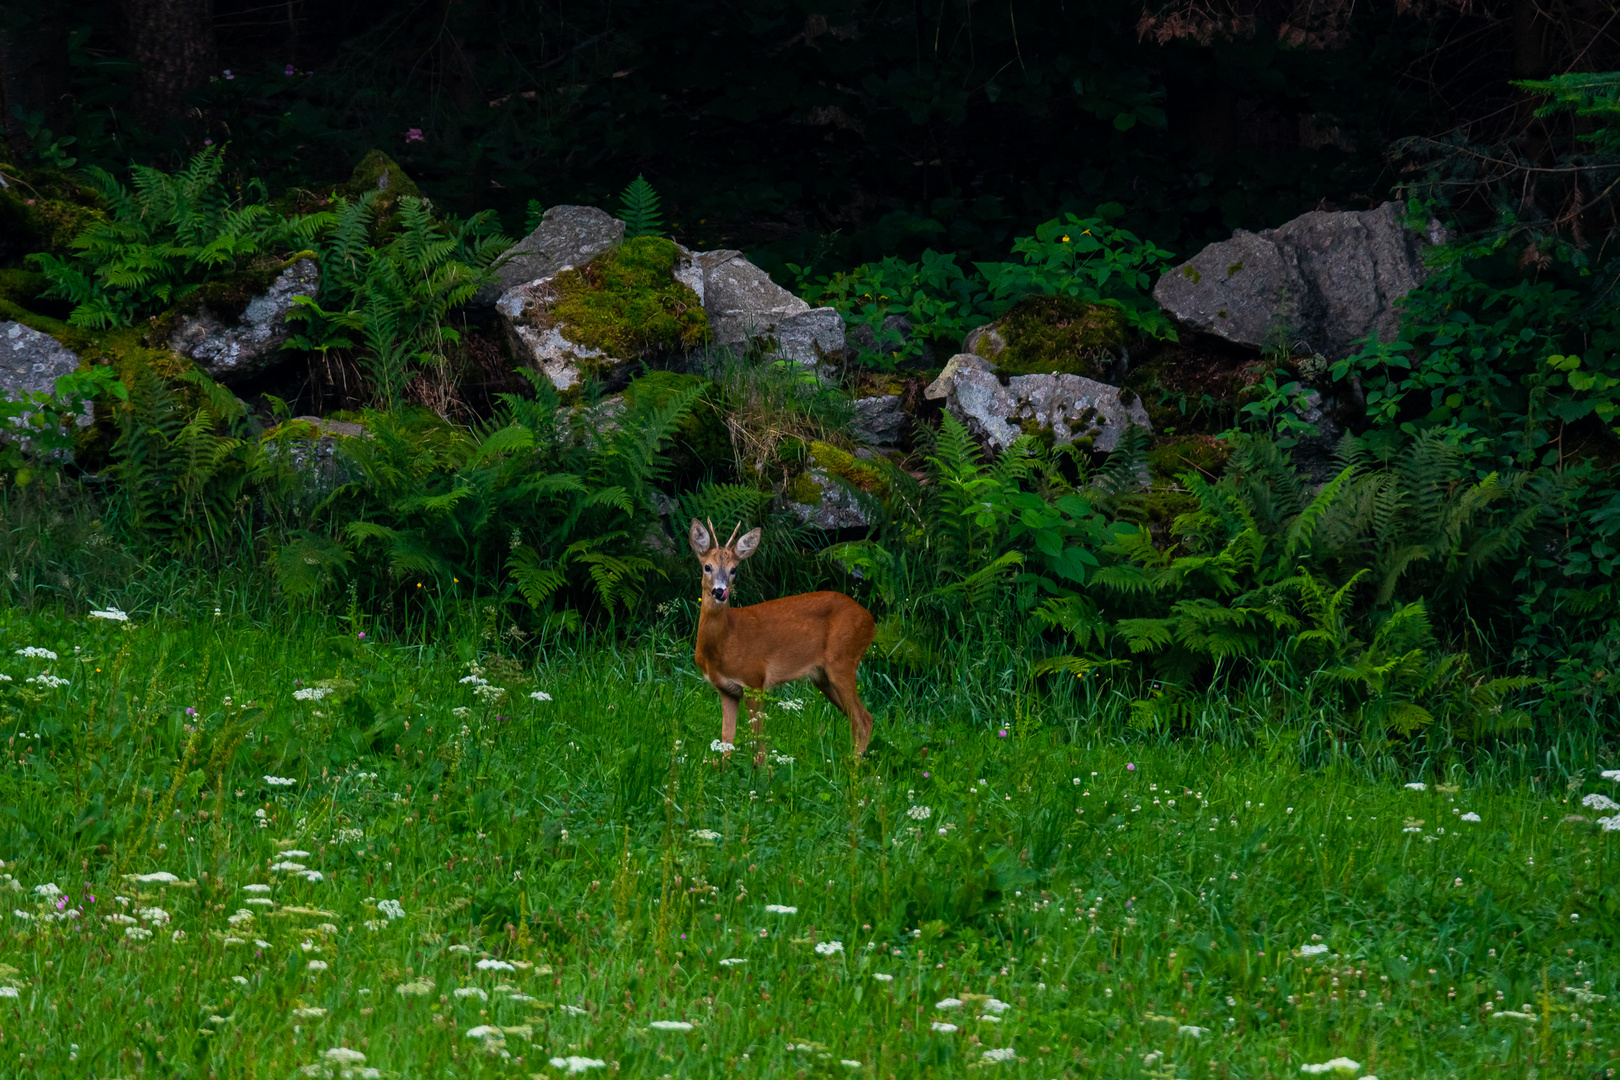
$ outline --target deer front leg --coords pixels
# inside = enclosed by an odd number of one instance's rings
[[[755,749],[753,763],[756,768],[765,764],[767,753],[767,748],[763,733],[764,721],[764,714],[762,705],[757,696],[748,698],[748,706],[751,728],[755,738]]]
[[[734,746],[735,742],[739,709],[738,704],[738,699],[721,691],[720,695],[722,703],[722,742],[728,746]],[[729,759],[730,751],[725,751],[722,757],[722,762]]]

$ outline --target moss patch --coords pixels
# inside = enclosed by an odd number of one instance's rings
[[[1147,456],[1156,483],[1171,483],[1186,472],[1195,471],[1212,480],[1221,474],[1231,453],[1230,445],[1212,435],[1192,435],[1174,439],[1152,449]]]
[[[3,168],[8,186],[0,189],[0,254],[11,256],[37,251],[61,254],[67,252],[72,240],[89,224],[104,217],[98,193],[82,185],[70,174],[48,169],[24,170],[7,163]]]
[[[888,489],[887,481],[877,469],[857,458],[852,454],[825,442],[813,441],[809,446],[811,460],[828,473],[839,477],[863,491],[873,494],[885,494]]]
[[[1086,304],[1068,297],[1040,296],[1019,301],[995,326],[1007,347],[993,358],[999,370],[1010,375],[1060,373],[1099,379],[1125,340],[1126,327],[1117,310],[1109,306]]]
[[[378,204],[392,205],[402,196],[423,197],[422,192],[401,167],[382,151],[374,149],[366,154],[354,169],[349,180],[337,188],[338,193],[356,199],[365,192],[374,190],[382,193]]]
[[[622,359],[644,359],[667,353],[695,349],[709,340],[708,317],[694,291],[672,277],[678,251],[671,241],[658,237],[635,238],[590,262],[585,268],[565,271],[552,280],[559,297],[550,307],[550,315],[568,340]]]

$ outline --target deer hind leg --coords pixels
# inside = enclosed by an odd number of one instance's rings
[[[848,663],[812,676],[812,681],[827,699],[849,718],[856,757],[863,755],[870,739],[873,722],[870,714],[859,699],[856,683],[857,663]]]
[[[735,745],[739,703],[737,698],[720,690],[722,706],[722,743],[729,745]],[[729,752],[722,754],[722,765],[729,757]]]

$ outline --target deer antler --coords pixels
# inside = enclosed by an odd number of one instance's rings
[[[727,542],[724,546],[729,548],[735,539],[740,528],[740,520],[734,528],[733,532]]]
[[[711,546],[717,534],[712,522],[712,519],[705,519],[708,529]]]

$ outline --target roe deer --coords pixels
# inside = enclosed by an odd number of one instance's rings
[[[756,551],[762,533],[758,527],[736,540],[738,525],[725,545],[718,545],[713,527],[692,519],[688,541],[702,568],[703,586],[695,651],[696,664],[722,697],[722,743],[735,744],[739,700],[751,691],[762,691],[807,676],[829,701],[849,717],[856,756],[863,754],[871,736],[872,718],[857,695],[857,667],[875,635],[874,616],[845,594],[823,591],[791,596],[736,609],[728,605],[737,565]],[[763,720],[756,695],[749,703],[750,724],[758,741],[754,761],[756,766],[764,762]]]

